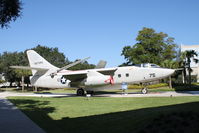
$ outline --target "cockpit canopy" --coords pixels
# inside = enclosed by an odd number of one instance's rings
[[[144,64],[139,64],[135,65],[135,66],[147,68],[159,68],[161,67],[155,64],[149,63],[142,63]]]

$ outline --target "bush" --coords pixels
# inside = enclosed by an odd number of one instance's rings
[[[169,85],[166,83],[161,83],[157,84],[147,85],[147,88],[151,89],[154,88],[165,87]],[[128,89],[140,89],[144,87],[140,85],[128,85]]]
[[[0,80],[0,83],[5,83],[7,81],[3,80]]]
[[[149,88],[156,88],[163,87],[167,87],[169,85],[166,83],[158,83],[160,84],[155,84],[147,86]]]

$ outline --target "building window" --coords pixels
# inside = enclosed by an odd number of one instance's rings
[[[126,77],[129,77],[129,73],[126,73]]]
[[[121,74],[118,74],[119,79],[121,76]]]

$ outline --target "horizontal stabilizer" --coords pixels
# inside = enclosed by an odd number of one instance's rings
[[[35,67],[23,66],[10,66],[10,68],[20,69],[31,70],[45,71],[49,70],[50,69],[44,68]]]

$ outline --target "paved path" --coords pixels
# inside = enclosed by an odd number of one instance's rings
[[[113,94],[97,94],[93,96],[100,97],[167,97],[174,96],[172,97],[183,96],[199,96],[199,91],[184,91],[178,92],[172,91],[168,91],[166,92],[157,92],[145,94],[137,93],[129,93],[126,95],[117,93]],[[40,97],[75,97],[76,95],[77,94],[61,93],[23,93],[7,92],[0,92],[0,98],[5,98],[9,96],[23,96]]]
[[[5,97],[0,97],[0,132],[3,133],[46,133],[39,127],[31,120],[24,114],[18,109],[10,102]],[[0,94],[1,95],[1,92]]]
[[[184,91],[178,92],[172,91],[168,91],[166,92],[158,92],[154,93],[142,94],[136,93],[120,94],[106,94],[100,95],[98,96],[107,97],[172,97],[187,96],[199,96],[199,91]]]
[[[12,92],[7,91],[3,92],[0,92],[0,98],[5,98],[11,96],[23,96],[38,97],[66,97],[69,96],[67,97],[71,96],[69,97],[74,96],[76,96],[76,94],[61,93],[22,93]]]

